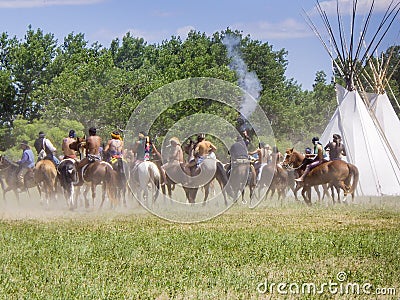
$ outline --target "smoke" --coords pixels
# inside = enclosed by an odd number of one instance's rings
[[[228,52],[228,56],[232,59],[230,66],[231,69],[235,71],[238,77],[238,85],[244,90],[248,93],[243,96],[242,103],[240,108],[240,112],[245,118],[249,118],[257,106],[257,102],[259,98],[262,87],[260,82],[255,72],[249,72],[246,64],[241,56],[240,49],[239,50],[240,42],[240,38],[235,36],[227,35],[223,38],[222,42],[226,47]],[[248,95],[250,95],[257,101],[255,101]]]

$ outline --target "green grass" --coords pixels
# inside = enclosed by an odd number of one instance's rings
[[[234,208],[217,218],[204,223],[188,225],[169,223],[148,214],[119,215],[108,211],[99,216],[79,216],[42,220],[4,220],[0,222],[0,299],[139,299],[169,298],[188,299],[220,299],[281,298],[277,292],[261,294],[257,291],[258,285],[266,280],[273,282],[299,283],[310,282],[318,284],[336,282],[336,274],[342,271],[347,273],[347,282],[358,283],[370,283],[377,287],[395,287],[400,294],[400,212],[392,209],[367,208],[347,206],[321,207],[310,207],[295,204],[284,207],[261,207],[254,210]],[[330,293],[321,295],[297,295],[296,298],[333,298]]]

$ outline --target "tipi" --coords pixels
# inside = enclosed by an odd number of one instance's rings
[[[394,6],[390,5],[380,25],[373,36],[372,40],[363,51],[363,45],[368,27],[372,15],[374,4],[373,0],[362,31],[361,36],[356,44],[354,32],[356,21],[357,1],[353,0],[353,12],[352,10],[350,41],[346,43],[343,29],[348,27],[343,26],[339,8],[339,1],[337,1],[338,25],[339,39],[337,39],[328,19],[327,15],[317,0],[317,8],[322,19],[333,47],[333,52],[327,45],[311,20],[308,16],[309,24],[321,41],[331,57],[336,69],[344,80],[346,87],[336,84],[338,107],[321,137],[321,142],[327,144],[335,132],[341,135],[347,151],[346,160],[354,164],[358,167],[360,175],[357,191],[358,196],[400,195],[400,165],[397,159],[389,141],[383,130],[384,126],[378,120],[379,113],[371,109],[378,99],[370,98],[371,103],[361,97],[355,83],[360,83],[360,75],[370,58],[368,51],[374,53],[399,12],[399,3]],[[395,122],[395,120],[389,121],[386,118],[384,122]]]

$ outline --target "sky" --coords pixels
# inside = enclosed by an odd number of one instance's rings
[[[149,43],[159,43],[175,35],[184,39],[190,30],[204,32],[209,35],[227,28],[241,31],[252,38],[269,43],[274,51],[285,49],[288,53],[287,57],[288,63],[286,77],[292,78],[305,89],[311,90],[317,72],[323,70],[327,75],[329,80],[332,74],[330,57],[315,34],[306,23],[304,16],[306,12],[317,26],[325,39],[321,19],[314,9],[316,2],[312,0],[260,0],[232,1],[224,0],[180,1],[154,0],[150,1],[122,0],[0,0],[0,33],[6,32],[11,37],[16,36],[19,40],[23,39],[29,25],[35,30],[39,28],[45,33],[53,33],[60,44],[69,33],[83,33],[89,44],[97,41],[107,48],[114,38],[122,38],[129,30],[134,36],[142,37]],[[379,49],[386,50],[389,46],[400,43],[400,28],[399,23],[400,17],[398,17]],[[384,12],[392,0],[375,0],[374,18],[369,27],[373,30],[377,25],[377,21],[381,21]],[[329,17],[336,18],[336,0],[319,1]],[[365,14],[371,0],[359,0],[360,20],[365,20]],[[340,0],[341,15],[346,18],[351,0]],[[327,37],[325,42],[329,42]]]

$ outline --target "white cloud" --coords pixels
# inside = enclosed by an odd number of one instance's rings
[[[55,6],[80,5],[87,5],[100,3],[105,1],[107,0],[0,0],[0,8],[30,8],[34,7]]]
[[[129,31],[133,37],[143,38],[146,42],[151,43],[155,43],[160,42],[165,39],[169,38],[170,34],[166,30],[154,31],[147,31],[138,29],[130,28],[122,32],[118,32],[112,31],[108,29],[103,29],[99,30],[92,35],[92,38],[100,43],[104,46],[109,46],[112,40],[118,38],[121,40]]]
[[[337,15],[337,0],[330,0],[328,1],[320,1],[321,8],[329,15]],[[339,10],[341,14],[346,15],[351,15],[352,11],[353,3],[354,0],[339,0]],[[375,0],[374,7],[374,12],[376,13],[381,12],[385,12],[391,4],[392,0]],[[359,0],[357,4],[357,14],[363,14],[368,13],[372,3],[372,0]],[[316,14],[316,9],[315,7],[309,14]],[[394,6],[396,3],[394,1]]]
[[[187,26],[181,27],[176,30],[176,35],[181,37],[182,40],[186,38],[188,34],[191,30],[195,30],[195,28],[193,26],[189,25]]]
[[[305,22],[300,22],[294,19],[287,19],[277,23],[273,23],[265,21],[254,22],[248,23],[237,23],[230,26],[233,29],[237,29],[242,30],[245,34],[249,34],[253,38],[264,40],[275,39],[275,40],[288,39],[295,39],[313,36],[313,32],[310,29]]]

